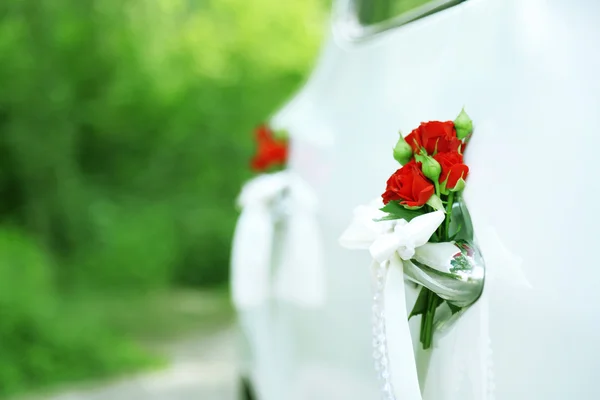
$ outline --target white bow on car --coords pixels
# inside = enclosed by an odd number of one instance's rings
[[[437,211],[419,216],[408,222],[402,219],[396,220],[380,220],[388,214],[379,210],[383,205],[379,199],[366,206],[360,206],[355,209],[353,221],[340,238],[341,246],[352,249],[368,249],[374,260],[374,275],[379,281],[381,294],[385,297],[385,286],[388,267],[400,280],[400,284],[394,287],[394,301],[387,304],[387,308],[399,310],[395,315],[406,312],[403,278],[403,260],[408,260],[413,257],[417,248],[426,244],[439,225],[444,221],[444,211]],[[382,357],[387,357],[386,351],[393,355],[395,363],[392,367],[393,374],[383,373],[385,383],[383,387],[384,392],[395,393],[403,399],[420,400],[421,395],[407,316],[386,320],[385,324],[388,331],[392,333],[388,338],[384,335],[381,348],[385,349]]]
[[[322,251],[320,239],[320,232],[316,218],[316,197],[310,187],[297,175],[289,171],[259,175],[246,183],[238,199],[238,204],[242,210],[235,230],[232,253],[231,268],[232,295],[235,306],[239,309],[247,309],[261,305],[272,295],[284,300],[308,307],[321,305],[324,301],[325,279],[322,264]],[[274,249],[275,226],[279,219],[284,225],[280,245]],[[271,285],[272,267],[274,261],[278,264]],[[274,260],[274,250],[281,252]]]

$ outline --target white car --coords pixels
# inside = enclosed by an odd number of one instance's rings
[[[274,251],[271,261],[273,284],[261,301],[239,309],[240,324],[247,343],[242,374],[256,400],[363,400],[380,398],[381,383],[374,368],[371,329],[372,290],[369,252],[347,251],[337,241],[351,219],[354,208],[380,195],[390,174],[398,167],[390,153],[400,129],[405,134],[425,120],[452,120],[464,105],[475,123],[475,131],[464,158],[471,169],[464,197],[471,215],[474,234],[487,265],[483,296],[458,322],[436,335],[433,350],[423,351],[413,339],[422,400],[555,400],[600,398],[597,376],[600,366],[600,267],[597,250],[600,246],[600,217],[596,208],[600,191],[600,159],[595,147],[600,145],[600,2],[591,0],[469,0],[465,1],[339,0],[335,5],[331,31],[315,71],[303,89],[271,120],[271,125],[289,130],[292,139],[288,171],[310,192],[311,206],[298,220],[317,222],[290,240],[284,220],[298,212],[299,206],[287,207],[273,234]],[[402,351],[389,353],[392,379],[401,380],[403,357]],[[404,310],[388,310],[388,324],[407,319]],[[278,278],[291,269],[293,278],[277,290]],[[403,283],[401,277],[387,287],[391,299]],[[415,301],[411,289],[406,294],[409,309]],[[412,400],[397,389],[392,398]],[[305,266],[309,276],[301,275]]]

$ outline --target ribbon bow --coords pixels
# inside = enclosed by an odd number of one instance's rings
[[[444,211],[437,211],[416,217],[409,222],[403,219],[382,221],[376,221],[388,215],[379,209],[383,204],[378,200],[366,206],[358,206],[354,212],[354,218],[349,228],[345,231],[340,239],[340,245],[350,249],[368,249],[373,259],[380,263],[391,260],[395,253],[403,260],[409,260],[414,256],[416,248],[424,245],[444,220]]]
[[[249,309],[263,304],[271,294],[271,269],[273,261],[273,241],[276,240],[275,227],[278,218],[285,214],[285,232],[280,239],[282,251],[274,280],[274,293],[279,298],[306,306],[317,306],[323,303],[325,290],[319,227],[316,220],[317,199],[311,188],[297,175],[289,171],[260,175],[245,184],[238,199],[238,203],[242,211],[237,223],[233,241],[231,267],[231,282],[233,302],[238,309]],[[298,250],[298,238],[307,238],[302,249]]]
[[[340,245],[352,249],[368,249],[374,260],[374,267],[379,271],[391,270],[389,277],[384,277],[384,287],[382,291],[385,298],[387,291],[385,287],[386,278],[394,289],[387,297],[392,301],[383,301],[391,316],[405,315],[406,311],[403,271],[403,260],[408,260],[413,257],[417,248],[426,244],[445,217],[442,210],[416,217],[409,222],[405,220],[380,220],[387,214],[379,210],[383,205],[379,199],[365,206],[360,206],[355,209],[353,221],[340,238]],[[384,317],[388,337],[386,350],[397,363],[392,366],[394,374],[385,377],[384,391],[401,394],[400,399],[421,400],[421,395],[411,336],[407,318],[392,318],[388,319]]]

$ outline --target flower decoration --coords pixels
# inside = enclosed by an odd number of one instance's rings
[[[431,197],[435,191],[434,184],[426,178],[421,169],[421,165],[414,160],[412,160],[396,171],[387,181],[387,187],[382,197],[385,204],[391,201],[399,201],[403,206],[417,208],[423,206]]]
[[[441,170],[441,174],[439,178],[439,182],[441,185],[441,192],[448,195],[448,190],[455,191],[459,188],[463,189],[469,170],[468,166],[464,164],[462,154],[455,152],[448,152],[446,153],[439,153],[434,156],[434,159],[440,164]]]
[[[441,121],[432,121],[430,122],[421,123],[419,127],[414,130],[407,136],[406,141],[412,148],[415,153],[419,153],[421,149],[425,149],[429,155],[439,152],[456,152],[460,150],[462,142],[458,139],[454,123],[453,121],[439,122]]]
[[[428,240],[435,242],[447,242],[453,239],[450,229],[450,223],[452,216],[452,208],[457,196],[464,188],[469,169],[463,161],[463,151],[474,127],[472,121],[463,109],[454,121],[434,121],[422,123],[405,138],[401,135],[394,149],[394,157],[406,162],[388,180],[386,189],[382,196],[385,206],[381,209],[388,213],[386,219],[404,219],[445,209],[444,219]],[[433,331],[433,321],[436,310],[444,301],[432,291],[423,286],[421,297],[429,306],[423,309],[414,309],[410,316],[422,314],[421,341],[425,350],[431,346]],[[404,251],[399,246],[396,251],[400,254]]]
[[[255,129],[255,138],[257,145],[257,151],[251,161],[251,168],[256,172],[264,172],[285,166],[288,156],[288,134],[284,131],[274,131],[264,123]]]
[[[443,258],[445,249],[451,249],[453,258],[460,258],[464,249],[458,246],[457,236],[460,230],[460,221],[453,221],[453,206],[458,204],[469,173],[469,167],[464,163],[463,152],[473,131],[473,123],[463,109],[454,121],[432,121],[422,123],[405,138],[401,134],[393,150],[393,156],[402,165],[389,178],[380,202],[384,206],[373,212],[373,204],[359,207],[356,211],[354,220],[340,240],[343,246],[349,248],[368,248],[374,260],[380,265],[389,265],[403,268],[405,274],[417,281],[428,274],[458,273],[456,269],[436,272],[436,266],[427,265],[422,261],[434,259],[430,257],[422,258],[423,254],[432,252]],[[446,302],[454,314],[479,296],[480,281],[466,290],[468,301],[457,300],[453,303],[449,300],[448,291],[444,284],[436,286],[431,279],[425,279],[422,283],[421,293],[409,317],[421,315],[421,342],[424,349],[430,348],[432,343],[434,318],[437,308]],[[474,271],[477,260],[467,254],[463,264],[467,267],[466,275]]]
[[[380,218],[384,218],[387,214],[379,209],[382,205],[380,201],[375,201],[369,205],[356,207],[351,227],[346,230],[340,239],[340,243],[345,247],[353,249],[368,249],[373,259],[380,263],[390,260],[396,253],[403,260],[410,260],[415,254],[416,248],[424,245],[444,220],[444,211],[439,211],[418,216],[410,221],[402,219],[383,221],[376,221]]]
[[[425,350],[432,346],[435,325],[442,325],[449,319],[461,318],[459,312],[475,303],[482,294],[485,275],[485,264],[475,240],[467,209],[461,194],[466,184],[470,168],[464,163],[463,153],[473,131],[473,123],[463,109],[454,121],[434,121],[422,123],[405,138],[401,135],[393,150],[393,156],[402,165],[389,177],[382,197],[355,209],[352,221],[340,238],[340,245],[350,249],[368,249],[372,259],[374,291],[372,313],[373,355],[375,367],[381,380],[383,398],[396,399],[395,389],[405,398],[421,398],[418,371],[413,352],[412,336],[408,319],[420,315],[420,342]],[[386,322],[388,317],[398,318],[398,311],[387,316],[386,283],[389,270],[400,272],[405,279],[421,286],[420,292],[407,319],[395,325],[396,350],[404,355],[397,359],[399,374],[391,378]],[[395,303],[399,310],[405,310],[404,284],[394,286]],[[446,313],[435,314],[441,305],[447,305]]]
[[[255,128],[256,152],[249,165],[257,174],[244,183],[236,204],[241,211],[235,228],[231,257],[231,291],[233,303],[236,309],[243,312],[264,305],[271,297],[303,307],[321,307],[325,299],[325,279],[319,226],[316,212],[318,199],[312,187],[296,172],[286,168],[288,156],[288,133],[283,130],[274,130],[264,123]],[[271,270],[274,245],[281,250],[281,256],[285,260],[275,271]],[[291,244],[302,239],[301,251]],[[277,235],[277,227],[284,227],[285,235]]]

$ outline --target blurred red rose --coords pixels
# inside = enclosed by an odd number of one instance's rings
[[[434,193],[435,189],[433,184],[424,176],[421,170],[420,163],[412,160],[399,169],[388,179],[386,191],[382,196],[384,204],[394,200],[400,201],[400,204],[412,207],[418,207],[424,205]]]
[[[421,123],[419,127],[412,131],[405,139],[411,146],[415,153],[419,153],[420,149],[424,147],[429,155],[433,155],[435,151],[440,152],[457,152],[462,142],[457,137],[453,121],[442,122],[438,121],[431,122]]]
[[[283,165],[286,163],[288,155],[288,145],[287,140],[279,140],[275,138],[271,129],[267,126],[263,124],[256,128],[255,133],[255,137],[257,144],[257,151],[251,162],[251,168],[257,172],[263,172],[271,167]]]

